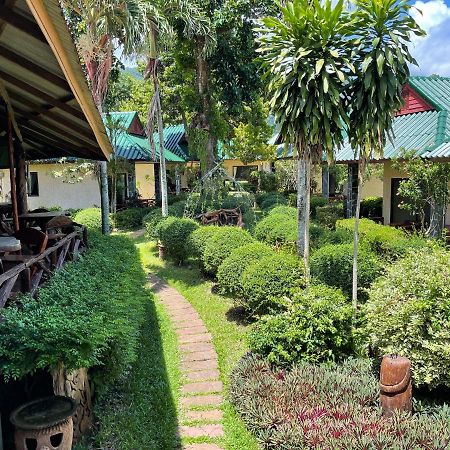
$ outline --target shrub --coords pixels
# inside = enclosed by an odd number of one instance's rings
[[[156,234],[156,228],[159,222],[163,219],[162,212],[161,208],[153,208],[143,219],[143,223],[147,231],[147,236],[151,239],[157,239],[158,237]],[[185,205],[185,202],[181,201],[168,206],[168,215],[176,217],[183,217]]]
[[[248,312],[256,317],[280,306],[279,299],[290,292],[291,289],[304,286],[305,278],[305,273],[303,263],[295,256],[279,252],[269,256],[264,257],[250,265],[245,269],[242,275],[243,305]]]
[[[73,220],[77,223],[84,225],[89,229],[96,230],[101,230],[102,224],[101,209],[95,207],[83,209],[76,213]]]
[[[255,227],[253,234],[256,239],[271,245],[280,245],[292,243],[295,243],[297,239],[297,222],[295,218],[293,218],[287,214],[273,212],[259,222]]]
[[[371,217],[382,217],[383,213],[382,214],[383,198],[379,197],[369,196],[371,197],[367,197],[361,201],[361,216],[370,218]]]
[[[269,193],[262,199],[260,204],[261,208],[261,209],[266,210],[272,207],[279,205],[287,205],[287,200],[282,194],[275,192],[271,193]]]
[[[311,258],[311,275],[321,282],[331,286],[337,287],[350,297],[352,293],[353,244],[339,244],[337,245],[327,245],[315,251]],[[364,246],[360,246],[358,253],[358,294],[359,298],[364,299],[367,297],[365,291],[371,284],[382,272],[382,265],[377,256]]]
[[[325,197],[316,195],[312,195],[314,196],[311,196],[310,205],[310,214],[313,219],[317,218],[316,217],[317,209],[319,207],[323,207],[328,205],[328,199]]]
[[[359,233],[360,239],[368,244],[375,253],[379,253],[390,259],[396,259],[404,255],[409,251],[414,250],[419,250],[427,245],[426,240],[415,235],[408,235],[401,230],[393,227],[378,224],[369,219],[361,218],[359,225]],[[353,232],[354,224],[354,219],[345,219],[337,221],[336,225],[337,229],[344,229]]]
[[[138,229],[142,227],[143,218],[150,212],[151,208],[139,208],[129,208],[119,211],[112,215],[112,219],[116,228],[123,230],[129,231]]]
[[[299,361],[320,362],[333,361],[351,353],[352,349],[352,309],[340,290],[322,285],[312,286],[304,290],[297,290],[291,295],[288,310],[276,315],[266,316],[260,319],[250,334],[250,349],[254,352],[267,358],[269,362],[278,366],[287,366]]]
[[[233,250],[230,255],[222,263],[219,267],[217,274],[218,283],[222,291],[228,293],[237,297],[242,295],[241,276],[245,269],[252,263],[263,257],[273,254],[273,249],[262,243],[256,242],[254,243],[244,245]]]
[[[292,207],[297,207],[297,193],[290,193],[288,196],[288,205]]]
[[[377,449],[446,449],[450,440],[450,407],[433,408],[428,414],[399,414],[392,420],[382,419],[377,401],[379,389],[378,379],[373,375],[370,360],[349,360],[341,364],[328,364],[318,365],[303,363],[288,371],[271,367],[269,362],[250,355],[241,360],[231,376],[229,391],[231,400],[249,429],[257,438],[263,449],[270,450],[298,450],[309,449],[324,450]]]
[[[37,300],[25,295],[20,300],[23,306],[19,307],[11,306],[2,310],[3,319],[0,323],[0,369],[4,376],[18,378],[39,368],[54,369],[61,363],[69,370],[84,367],[93,369],[92,373],[97,382],[109,382],[117,378],[136,358],[139,330],[144,318],[144,306],[149,300],[149,293],[145,290],[146,279],[136,247],[131,239],[121,236],[101,236],[98,232],[90,235],[90,248],[82,258],[67,264],[53,275],[48,282],[39,289]]]
[[[189,255],[188,243],[188,239],[192,232],[196,230],[199,226],[198,223],[191,219],[170,216],[160,221],[156,227],[155,232],[160,242],[164,246],[169,257],[180,263],[184,262]]]
[[[206,244],[209,239],[218,232],[220,232],[220,227],[212,225],[207,226],[201,226],[194,230],[190,235],[188,239],[187,245],[189,256],[202,260]]]
[[[325,206],[316,206],[316,217],[317,221],[326,227],[330,229],[334,229],[336,225],[336,221],[344,217],[344,209],[342,204],[338,203],[334,204],[329,204]]]
[[[315,225],[319,230],[315,230],[312,232],[314,224],[311,224],[310,230],[311,242],[311,248],[317,249],[330,244],[347,244],[353,242],[353,234],[350,230],[340,229],[332,230]]]
[[[268,215],[277,215],[275,214],[285,215],[291,218],[297,219],[297,215],[298,215],[297,209],[290,206],[284,205],[278,205],[280,206],[276,206],[270,210]]]
[[[248,231],[235,227],[225,226],[227,227],[219,227],[219,229],[206,243],[203,255],[203,262],[206,272],[215,275],[220,265],[231,253],[234,249],[246,244],[251,243],[253,240]]]
[[[435,248],[413,253],[389,266],[385,275],[378,280],[369,291],[369,300],[364,309],[367,322],[363,332],[372,349],[380,356],[391,353],[406,356],[411,359],[413,378],[416,385],[428,385],[432,387],[439,385],[450,386],[450,354],[449,350],[450,334],[450,253],[443,249]]]

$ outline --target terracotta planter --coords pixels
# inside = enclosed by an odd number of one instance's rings
[[[12,413],[10,418],[15,427],[15,444],[16,450],[71,450],[73,439],[73,427],[72,416],[76,409],[76,405],[74,401],[66,397],[58,396],[37,399],[18,408]]]

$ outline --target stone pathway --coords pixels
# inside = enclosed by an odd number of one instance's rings
[[[188,301],[176,290],[167,285],[165,281],[150,273],[148,277],[154,291],[163,303],[171,319],[177,335],[181,357],[181,368],[184,385],[181,387],[179,436],[191,440],[201,440],[203,443],[193,443],[184,447],[185,450],[223,450],[212,442],[216,439],[224,436],[221,406],[223,398],[223,387],[220,377],[217,354],[211,341],[211,337],[198,314]]]

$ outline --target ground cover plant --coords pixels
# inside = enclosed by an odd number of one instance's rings
[[[4,376],[17,378],[41,368],[51,370],[62,364],[69,370],[84,367],[89,369],[97,387],[103,387],[117,378],[137,357],[139,329],[144,319],[144,304],[147,299],[147,294],[144,288],[146,282],[137,251],[131,239],[121,236],[102,236],[91,232],[88,252],[77,260],[66,265],[39,289],[37,300],[26,296],[21,299],[22,307],[11,306],[2,310],[3,319],[0,323],[1,342],[0,347],[0,370]]]
[[[241,360],[232,374],[230,384],[230,398],[250,430],[254,433],[263,449],[301,450],[310,449],[325,450],[334,449],[338,450],[361,449],[373,450],[380,449],[415,449],[442,450],[450,446],[450,408],[445,406],[424,414],[398,415],[393,419],[383,419],[377,403],[378,393],[378,378],[373,374],[370,360],[348,360],[341,364],[321,365],[302,363],[294,367],[289,371],[273,368],[268,361],[250,354]]]
[[[89,208],[83,209],[77,212],[74,216],[74,220],[75,222],[85,226],[90,229],[100,230],[102,225],[101,216],[101,208]]]

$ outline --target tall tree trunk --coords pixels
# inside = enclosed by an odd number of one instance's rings
[[[110,188],[111,194],[110,203],[111,213],[116,213],[117,209],[117,175],[115,170],[113,170],[110,179],[111,177],[111,190]]]
[[[161,200],[162,216],[167,218],[168,214],[168,199],[167,178],[166,163],[164,143],[163,126],[161,103],[158,83],[156,81],[155,85],[156,105],[157,123],[159,139],[160,161],[160,172],[161,194]]]
[[[195,119],[194,128],[198,128],[206,130],[208,134],[208,137],[206,145],[206,167],[202,168],[206,173],[214,168],[215,164],[215,150],[217,142],[212,128],[211,119],[212,110],[211,105],[211,99],[209,89],[209,67],[205,57],[205,36],[196,36],[196,77],[197,91],[202,103],[202,109],[201,113],[197,115]]]
[[[298,223],[298,234],[297,249],[299,256],[303,257],[305,266],[307,283],[309,284],[310,277],[309,260],[309,243],[310,199],[310,179],[311,167],[309,155],[306,151],[302,156],[298,156],[297,167],[297,201]],[[298,155],[302,153],[298,149]]]
[[[352,300],[354,319],[356,315],[358,304],[357,296],[358,292],[358,257],[359,235],[360,208],[361,204],[362,188],[364,173],[366,165],[366,160],[365,156],[360,156],[358,164],[358,181],[355,216],[354,231],[353,254],[353,262],[352,285]]]
[[[430,206],[430,223],[426,235],[431,238],[438,239],[442,237],[443,230],[445,225],[445,219],[447,200],[447,195],[441,195],[440,198],[434,198]],[[445,180],[445,186],[442,187],[443,192],[447,191],[447,183]]]

